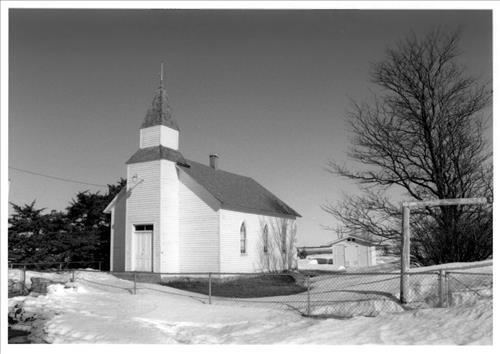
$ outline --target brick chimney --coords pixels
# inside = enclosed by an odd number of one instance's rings
[[[218,160],[219,158],[217,154],[210,154],[209,157],[209,163],[210,167],[216,170],[217,168],[218,170]]]

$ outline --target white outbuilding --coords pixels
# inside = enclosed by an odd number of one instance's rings
[[[335,241],[329,245],[332,248],[333,262],[335,266],[348,268],[359,267],[367,267],[376,265],[376,243],[356,236],[347,236],[349,237],[342,238]]]

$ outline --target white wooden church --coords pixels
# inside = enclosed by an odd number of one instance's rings
[[[112,271],[181,272],[252,272],[269,270],[262,257],[273,257],[272,252],[282,252],[271,247],[272,222],[287,219],[292,226],[299,214],[262,186],[251,178],[224,171],[218,168],[218,158],[216,154],[209,155],[209,166],[185,159],[179,149],[179,128],[172,115],[162,78],[160,84],[140,129],[138,151],[127,160],[127,186],[106,206],[105,213],[111,213],[111,253],[110,266]]]

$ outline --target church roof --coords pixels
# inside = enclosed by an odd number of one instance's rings
[[[126,164],[130,164],[164,159],[171,161],[176,162],[178,166],[202,186],[221,203],[222,208],[232,210],[249,212],[259,214],[285,215],[297,217],[302,216],[261,185],[251,178],[207,166],[197,162],[185,159],[179,151],[160,145],[157,146],[150,147],[137,150],[127,161]]]
[[[161,80],[160,85],[154,96],[151,108],[148,109],[141,128],[145,128],[158,125],[163,125],[179,131],[178,125],[172,115],[172,111],[170,106],[168,102],[168,97],[165,89],[163,85],[163,80]]]
[[[187,160],[187,165],[179,165],[180,168],[202,186],[220,202],[223,209],[248,212],[258,214],[283,215],[298,217],[302,216],[261,185],[251,178],[239,175],[210,167],[193,161]]]
[[[161,145],[140,149],[135,152],[127,161],[126,164],[130,164],[135,163],[151,161],[164,159],[178,163],[180,165],[188,165],[187,162],[179,151]]]

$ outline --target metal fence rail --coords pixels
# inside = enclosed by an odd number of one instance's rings
[[[18,281],[11,280],[11,276],[9,273],[9,282],[8,293],[9,297],[26,294],[30,290],[27,285],[29,282],[27,278],[27,272],[56,272],[62,274],[67,273],[69,276],[68,280],[75,280],[75,270],[84,271],[101,271],[102,267],[103,261],[85,261],[63,262],[47,262],[25,263],[9,262],[8,261],[9,272],[16,272],[17,274]]]
[[[79,281],[120,288],[133,295],[141,294],[149,290],[158,291],[152,284],[165,286],[160,292],[181,296],[189,296],[207,304],[217,304],[222,305],[237,304],[241,306],[263,306],[291,310],[305,316],[330,317],[373,316],[385,312],[400,312],[410,308],[425,307],[441,307],[454,306],[475,299],[492,297],[492,274],[488,273],[462,272],[458,270],[408,273],[409,289],[407,304],[401,304],[399,296],[401,273],[320,273],[316,274],[297,272],[269,273],[160,273],[134,272],[101,272],[97,269],[62,269],[51,267],[44,271],[55,272],[67,281]],[[110,274],[120,279],[119,286],[106,283],[106,277],[99,279],[86,275],[90,272],[98,272],[102,274]],[[16,270],[24,274],[20,277],[23,284],[27,284],[26,271],[32,271],[24,267]]]
[[[472,301],[478,298],[487,298],[489,299],[493,297],[493,279],[492,274],[486,273],[458,272],[447,272],[447,295],[446,300],[448,306],[455,306],[455,305]]]
[[[9,261],[8,264],[9,269],[19,268],[29,270],[45,270],[56,269],[60,270],[68,269],[91,268],[102,270],[102,266],[104,262],[99,260],[97,261],[81,261],[59,262],[41,262],[31,263],[13,262]]]

